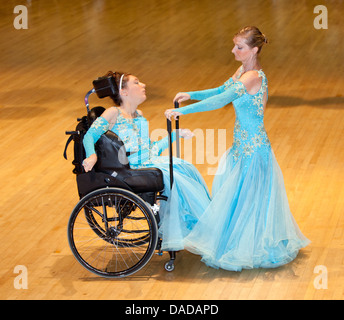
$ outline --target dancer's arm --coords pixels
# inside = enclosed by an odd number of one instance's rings
[[[223,84],[223,85],[216,88],[198,91],[194,91],[186,92],[190,97],[191,100],[200,100],[198,101],[204,100],[211,97],[222,93],[230,86],[234,83],[231,77],[230,79]]]
[[[196,103],[181,108],[175,109],[170,109],[166,110],[165,115],[168,119],[182,115],[193,113],[200,112],[215,110],[221,108],[239,98],[247,92],[244,84],[241,81],[237,81],[231,85],[225,90],[221,93],[208,98]]]
[[[160,155],[164,150],[168,148],[169,144],[169,137],[167,136],[162,139],[158,141],[152,143],[158,148],[158,155]],[[176,131],[173,131],[171,134],[171,140],[172,144],[175,140],[176,138]]]
[[[226,90],[221,93],[193,104],[177,109],[182,114],[188,114],[197,112],[201,112],[215,110],[221,108],[239,98],[247,91],[243,83],[239,81],[236,82]]]
[[[117,120],[118,112],[117,108],[113,107],[105,110],[102,115],[95,120],[92,125],[84,136],[83,143],[86,153],[86,159],[84,159],[83,164],[85,171],[87,172],[91,170],[97,161],[97,157],[94,145],[99,139],[102,134],[113,127]]]
[[[226,81],[223,85],[216,88],[197,91],[183,92],[179,92],[175,97],[173,101],[174,102],[176,102],[181,103],[181,102],[189,100],[189,99],[194,100],[203,100],[213,96],[221,93],[228,87],[233,84],[233,81],[231,77],[228,81]]]
[[[86,152],[86,158],[89,158],[91,155],[96,154],[95,147],[95,143],[98,141],[102,134],[106,132],[109,128],[109,123],[106,119],[101,116],[100,115],[93,123],[85,135],[83,140],[83,144]]]

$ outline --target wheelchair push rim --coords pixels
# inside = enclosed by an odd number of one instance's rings
[[[80,264],[88,270],[102,277],[115,278],[127,276],[137,272],[144,267],[151,258],[157,246],[158,238],[158,229],[156,220],[151,210],[150,206],[135,194],[127,190],[116,188],[103,188],[92,192],[83,197],[75,207],[70,217],[68,225],[68,239],[71,250],[73,254]]]

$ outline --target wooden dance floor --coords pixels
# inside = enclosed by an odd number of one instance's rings
[[[18,2],[2,1],[0,5],[1,50],[0,107],[1,167],[0,206],[1,210],[0,249],[1,254],[0,299],[90,299],[159,300],[192,299],[200,300],[255,299],[344,299],[344,293],[344,77],[344,22],[342,18],[344,5],[343,1],[326,1],[328,29],[315,29],[315,19],[320,13],[313,13],[318,1],[217,0],[201,1],[167,0],[118,1],[102,0],[52,1],[20,1],[28,10],[28,29],[16,29],[13,23],[18,14],[13,11]],[[65,130],[74,130],[77,118],[85,114],[84,96],[92,87],[92,81],[109,70],[131,72],[146,84],[148,99],[140,108],[150,121],[150,130],[166,129],[164,110],[172,107],[172,99],[177,92],[204,89],[221,85],[239,66],[231,53],[233,34],[246,25],[257,25],[271,42],[262,49],[261,62],[269,82],[269,98],[265,118],[265,124],[275,155],[283,173],[291,210],[300,228],[312,244],[302,250],[294,261],[280,268],[245,270],[239,273],[209,268],[201,262],[199,257],[186,251],[178,252],[174,271],[169,273],[164,270],[164,264],[169,258],[168,253],[154,256],[144,269],[130,277],[118,280],[100,278],[87,271],[76,261],[68,245],[67,226],[69,215],[78,201],[75,177],[70,160],[66,161],[63,156],[66,139]],[[231,146],[235,115],[231,105],[219,110],[182,117],[181,126],[209,134],[214,133],[216,158],[218,149],[217,138],[224,131],[226,148]],[[192,161],[204,177],[210,189],[214,175],[208,173],[217,165],[208,161],[196,161],[194,145]],[[91,106],[111,106],[110,99],[99,100],[95,95],[90,98]],[[26,270],[26,282],[17,278],[25,275],[22,270]],[[72,159],[72,146],[67,156]]]

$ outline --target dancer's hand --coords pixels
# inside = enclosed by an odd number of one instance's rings
[[[91,171],[93,167],[97,161],[97,156],[95,153],[91,155],[82,162],[82,164],[85,170],[85,172]]]
[[[195,135],[194,134],[191,130],[187,129],[179,129],[179,135],[185,139],[186,139],[186,140],[191,138]]]
[[[181,113],[175,110],[178,110],[176,109],[167,109],[165,112],[165,114],[166,118],[170,120],[170,122],[173,116],[176,121],[177,119],[177,117],[183,114]]]
[[[182,92],[181,92],[177,93],[177,94],[173,100],[173,102],[177,102],[180,103],[182,102],[190,99],[190,95],[186,93]]]

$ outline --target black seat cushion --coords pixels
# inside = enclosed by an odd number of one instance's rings
[[[93,191],[101,188],[110,187],[115,187],[125,189],[132,191],[128,186],[128,185],[121,181],[105,173],[100,172],[96,172],[93,170],[89,172],[77,175],[77,182],[79,197],[81,198]]]
[[[111,176],[105,173],[100,172],[96,172],[93,170],[89,172],[77,175],[77,183],[79,195],[80,199],[81,198],[93,191],[97,190],[101,188],[111,187],[115,187],[124,189],[132,191],[139,196],[144,200],[152,205],[156,202],[156,191],[152,191],[148,192],[146,191],[141,193],[133,191],[128,185],[122,181]]]

